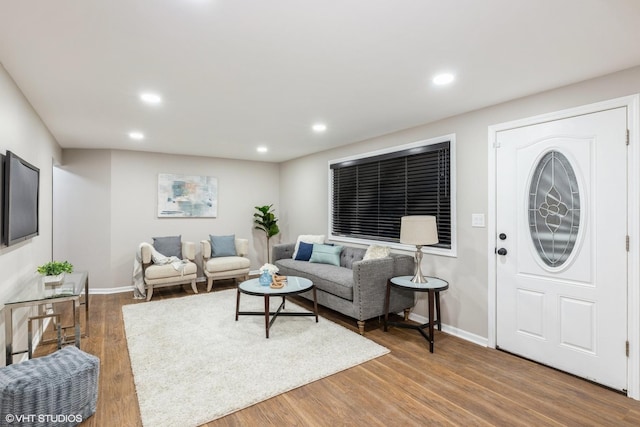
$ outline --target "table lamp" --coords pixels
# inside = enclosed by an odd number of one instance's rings
[[[436,216],[403,216],[401,220],[400,243],[407,244],[416,245],[416,250],[415,254],[416,262],[415,276],[410,280],[415,283],[427,283],[427,280],[422,273],[421,268],[422,254],[422,246],[435,244],[439,242],[438,237],[436,221]]]

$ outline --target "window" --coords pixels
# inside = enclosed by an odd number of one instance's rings
[[[430,247],[427,252],[455,255],[454,192],[455,188],[452,171],[455,135],[442,137],[364,155],[330,162],[330,233],[332,239],[368,243],[372,241],[389,243],[393,246],[406,249],[399,241],[401,217],[407,215],[434,215],[437,219],[439,243]]]

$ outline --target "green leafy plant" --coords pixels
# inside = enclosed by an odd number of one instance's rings
[[[55,276],[60,274],[64,272],[69,273],[73,273],[73,265],[66,261],[61,262],[59,261],[52,261],[37,267],[37,272],[43,275],[48,276]]]
[[[279,228],[277,224],[278,220],[275,215],[272,209],[273,205],[267,205],[263,206],[256,206],[255,208],[258,212],[254,213],[254,219],[255,229],[263,231],[266,235],[267,245],[267,259],[270,263],[270,238],[279,233]]]

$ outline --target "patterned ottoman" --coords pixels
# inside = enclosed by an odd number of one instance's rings
[[[0,425],[39,426],[75,426],[95,413],[97,400],[100,360],[96,357],[86,353],[74,346],[67,346],[53,354],[0,368]]]

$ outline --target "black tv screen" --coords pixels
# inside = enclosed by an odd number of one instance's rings
[[[28,239],[38,235],[39,231],[39,169],[7,150],[4,162],[3,233],[3,241],[8,246]]]

